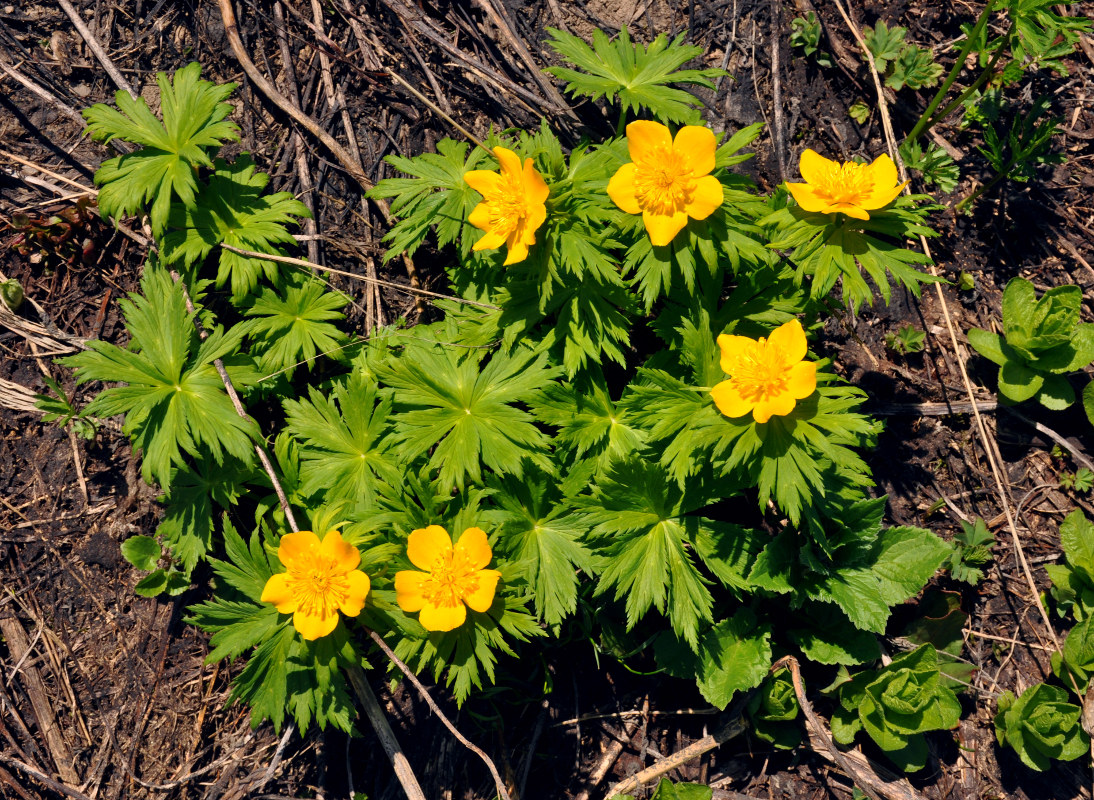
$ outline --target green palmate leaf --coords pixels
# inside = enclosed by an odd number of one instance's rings
[[[715,625],[704,635],[700,644],[701,665],[697,683],[703,697],[715,707],[723,709],[729,704],[736,692],[753,688],[759,685],[767,674],[772,660],[772,653],[769,641],[770,629],[767,625],[759,624],[754,613],[750,609],[742,608],[732,617]]]
[[[629,630],[652,608],[667,615],[674,631],[693,649],[698,646],[699,625],[703,621],[711,622],[712,597],[707,587],[709,581],[696,568],[694,554],[694,542],[701,524],[699,518],[683,516],[686,509],[682,492],[667,480],[662,470],[639,459],[633,458],[616,464],[594,485],[592,496],[582,502],[591,539],[605,560],[596,592],[602,594],[612,589],[617,600],[624,600]]]
[[[900,27],[889,28],[884,21],[878,20],[873,29],[867,28],[864,32],[864,40],[873,57],[875,65],[879,73],[884,73],[891,62],[898,58],[904,43],[906,28]]]
[[[941,65],[936,62],[930,49],[908,44],[902,48],[892,64],[885,85],[897,91],[906,86],[914,90],[937,85],[944,71]]]
[[[228,601],[219,598],[191,606],[188,610],[187,622],[213,634],[209,641],[213,649],[206,658],[206,663],[214,663],[225,658],[235,658],[268,639],[284,625],[284,621],[273,605],[268,604],[260,606],[250,602]]]
[[[168,264],[181,261],[188,266],[202,262],[214,248],[222,244],[257,252],[283,255],[280,244],[296,244],[285,225],[296,224],[297,218],[311,216],[306,206],[287,192],[262,195],[270,176],[257,171],[249,155],[243,154],[232,165],[219,158],[214,162],[214,171],[191,204],[172,206],[168,219],[168,230],[163,240],[163,255]],[[221,287],[230,281],[233,298],[237,301],[254,291],[262,274],[272,281],[278,280],[280,268],[276,262],[253,258],[226,250],[220,250],[216,286]]]
[[[1007,11],[1013,23],[1008,42],[1013,60],[1020,63],[1029,61],[1031,69],[1046,67],[1062,75],[1069,74],[1063,59],[1072,52],[1081,32],[1090,29],[1091,20],[1080,16],[1063,16],[1054,10],[1057,6],[1069,5],[1073,0],[1061,5],[1048,0],[1014,0],[1007,4]]]
[[[331,321],[345,318],[339,310],[349,301],[344,295],[331,291],[320,280],[291,281],[285,286],[283,295],[273,288],[265,287],[245,313],[253,318],[242,324],[242,329],[255,343],[259,358],[259,369],[268,374],[285,369],[291,377],[294,365],[305,362],[310,369],[317,355],[324,355],[337,360],[347,359],[343,349],[349,340]]]
[[[64,363],[77,368],[77,381],[124,381],[127,385],[102,391],[88,407],[88,412],[99,416],[126,415],[123,429],[143,452],[142,474],[150,482],[154,480],[166,488],[170,485],[172,466],[184,466],[183,451],[200,458],[207,451],[218,464],[230,456],[247,465],[253,458],[253,442],[259,431],[253,419],[239,417],[212,362],[238,348],[238,337],[217,331],[201,342],[186,309],[181,286],[173,283],[169,275],[161,269],[147,270],[141,285],[143,293],[120,302],[132,340],[129,351],[101,341],[89,342],[89,350],[68,358]]]
[[[549,625],[556,625],[576,610],[578,593],[578,569],[589,575],[594,573],[592,553],[582,539],[588,528],[586,521],[560,500],[557,482],[547,474],[534,469],[521,480],[508,479],[499,483],[498,490],[493,499],[501,509],[498,518],[501,524],[499,542],[532,589],[532,596],[537,615]]]
[[[238,128],[226,119],[233,107],[223,101],[234,91],[236,84],[215,85],[200,78],[200,65],[194,62],[176,72],[172,82],[164,73],[157,74],[163,123],[152,113],[144,99],[135,99],[122,90],[115,95],[118,111],[100,103],[84,111],[92,137],[105,141],[120,138],[142,146],[142,150],[105,161],[95,177],[96,183],[102,187],[98,200],[103,215],[118,217],[137,213],[152,201],[150,217],[153,231],[157,236],[164,231],[172,198],[176,195],[187,207],[195,207],[197,190],[196,167],[212,167],[209,153],[225,142],[238,140]]]
[[[151,571],[155,569],[158,562],[162,555],[162,548],[156,540],[148,536],[138,535],[129,538],[123,542],[120,548],[123,557],[132,565],[138,569],[146,571]]]
[[[633,42],[625,26],[614,43],[599,29],[594,30],[592,48],[579,38],[563,31],[549,28],[550,38],[548,45],[577,68],[553,67],[547,70],[554,76],[567,82],[567,91],[574,96],[585,96],[595,100],[604,97],[610,102],[618,101],[623,112],[647,112],[666,121],[699,124],[698,98],[680,89],[674,88],[669,84],[688,84],[713,89],[712,79],[723,74],[721,70],[703,69],[680,69],[685,63],[701,55],[704,49],[694,45],[683,45],[684,33],[671,41],[662,33],[647,47]]]
[[[344,383],[335,384],[329,396],[325,396],[313,387],[309,387],[307,400],[285,399],[286,429],[300,442],[301,492],[309,497],[323,497],[329,503],[343,502],[350,509],[371,507],[383,483],[399,485],[403,471],[401,462],[384,438],[390,429],[391,398],[380,398],[376,385],[359,373],[355,373]]]
[[[390,245],[384,256],[385,262],[403,253],[413,255],[431,229],[435,227],[440,247],[459,240],[464,256],[468,254],[475,238],[469,234],[474,229],[465,222],[481,198],[463,179],[464,173],[471,170],[490,167],[482,163],[488,156],[479,148],[474,148],[468,155],[468,144],[447,139],[437,142],[437,154],[425,153],[413,158],[389,155],[385,160],[396,169],[413,177],[385,179],[367,194],[372,199],[392,198],[391,211],[399,220],[383,239]]]
[[[496,351],[482,369],[476,359],[483,357],[481,351],[459,351],[450,347],[415,344],[409,345],[402,357],[388,361],[379,371],[384,382],[393,388],[395,435],[409,461],[431,450],[429,469],[437,469],[443,485],[462,488],[468,480],[480,482],[483,464],[498,474],[522,475],[525,459],[550,472],[551,466],[546,457],[548,438],[533,424],[532,416],[514,404],[531,401],[534,393],[548,384],[558,372],[547,365],[547,357],[526,348],[517,348],[510,354]]]
[[[1081,707],[1067,702],[1067,692],[1060,688],[1041,683],[1030,687],[1017,699],[1009,690],[998,701],[998,711],[994,720],[996,737],[1000,745],[1009,745],[1027,767],[1044,772],[1052,767],[1052,761],[1074,760],[1089,752],[1089,738],[1080,724]]]
[[[345,669],[359,668],[360,660],[344,629],[334,633],[311,642],[298,639],[294,642],[288,658],[286,684],[288,695],[287,705],[299,730],[308,730],[313,718],[322,730],[331,725],[346,733],[355,733],[353,723],[357,712],[345,675]]]
[[[611,400],[602,377],[593,377],[589,387],[581,392],[574,383],[550,383],[532,400],[533,412],[537,419],[556,428],[554,444],[575,459],[595,458],[601,466],[606,466],[611,460],[624,458],[641,447],[644,440],[643,432],[629,425],[628,413]]]
[[[272,722],[275,732],[279,732],[285,718],[288,693],[288,661],[290,654],[299,640],[293,628],[287,621],[274,629],[273,633],[258,645],[248,660],[246,665],[234,683],[227,702],[239,700],[251,707],[251,728],[257,728],[266,718]]]
[[[213,539],[215,506],[226,509],[235,504],[242,492],[246,473],[229,461],[220,465],[203,459],[196,459],[194,465],[186,469],[173,470],[168,493],[161,500],[166,500],[165,515],[156,532],[169,544],[172,555],[181,563],[183,574],[188,577],[198,562],[213,547]]]

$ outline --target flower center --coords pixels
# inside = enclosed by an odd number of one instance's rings
[[[645,211],[661,215],[669,215],[682,210],[691,200],[696,181],[692,174],[692,168],[685,156],[663,146],[655,149],[652,154],[641,162],[637,162],[634,177],[635,193],[638,204]]]
[[[427,602],[439,607],[455,607],[461,604],[463,597],[474,592],[478,586],[478,578],[465,557],[458,557],[454,552],[439,556],[434,562],[430,571],[430,578],[422,585],[422,593]]]
[[[518,179],[508,177],[501,188],[489,197],[485,198],[489,215],[490,230],[500,233],[506,234],[516,229],[520,223],[528,214],[528,205],[523,186]]]
[[[349,584],[345,572],[339,570],[335,561],[316,554],[307,568],[288,571],[287,583],[290,591],[298,603],[298,609],[308,615],[325,617],[335,613],[348,596]]]
[[[730,379],[742,396],[753,402],[761,401],[782,393],[786,390],[790,372],[782,352],[767,346],[766,339],[760,337],[755,348],[738,359]]]
[[[827,164],[815,186],[817,191],[837,203],[857,204],[866,199],[872,191],[874,183],[868,165],[849,162],[841,164]]]

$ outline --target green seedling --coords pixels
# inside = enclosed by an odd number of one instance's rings
[[[1059,474],[1058,481],[1060,488],[1074,491],[1080,493],[1088,493],[1094,486],[1094,472],[1084,467],[1082,467],[1074,472],[1068,472],[1064,471]]]
[[[1026,689],[1018,699],[1011,691],[1004,692],[998,703],[998,712],[993,720],[998,744],[1012,748],[1027,767],[1040,772],[1048,770],[1054,761],[1074,760],[1089,752],[1089,738],[1080,725],[1081,707],[1067,702],[1067,692],[1060,688],[1041,683]]]
[[[925,349],[925,333],[906,323],[894,333],[887,334],[885,338],[886,348],[899,355],[906,355],[921,352]]]
[[[1077,509],[1068,515],[1060,527],[1060,538],[1065,562],[1061,564],[1048,564],[1045,568],[1052,583],[1050,592],[1060,613],[1071,613],[1080,623],[1088,618],[1094,610],[1094,527],[1081,510]]]
[[[1066,376],[1087,366],[1094,358],[1094,324],[1079,322],[1082,291],[1074,285],[1052,288],[1037,299],[1033,284],[1023,278],[1014,278],[1005,287],[1002,303],[1002,335],[974,328],[968,332],[969,342],[978,353],[999,366],[998,381],[1000,400],[1011,404],[1036,399],[1048,409],[1061,410],[1075,403],[1075,393]]]
[[[977,517],[971,524],[963,520],[959,521],[962,529],[955,537],[953,542],[954,550],[950,557],[948,567],[954,579],[974,585],[984,578],[983,568],[992,562],[991,546],[994,542],[993,535],[982,518]]]
[[[826,52],[819,49],[821,33],[821,26],[814,12],[810,11],[804,15],[794,18],[791,22],[791,28],[790,41],[791,47],[801,49],[806,57],[814,57],[817,64],[823,67],[830,67],[834,65],[830,55]]]

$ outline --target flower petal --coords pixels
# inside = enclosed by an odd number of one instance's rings
[[[484,170],[473,170],[464,173],[463,178],[466,183],[473,189],[481,194],[485,197],[488,193],[492,193],[499,190],[503,181],[501,177],[497,172]]]
[[[643,211],[643,223],[650,237],[652,243],[656,246],[665,246],[671,243],[674,238],[687,224],[688,215],[682,210],[669,215],[658,214],[648,211]]]
[[[506,258],[502,264],[506,266],[524,261],[528,255],[528,245],[518,239],[515,233],[510,235],[507,241],[508,248]]]
[[[299,610],[294,613],[293,620],[293,626],[305,640],[311,641],[322,637],[332,632],[338,624],[338,615],[336,611],[328,615],[312,615]]]
[[[714,386],[711,390],[711,395],[719,411],[727,417],[734,418],[742,417],[752,411],[754,405],[753,401],[744,398],[737,389],[733,381],[724,381]]]
[[[700,126],[684,126],[677,133],[672,144],[672,149],[676,152],[685,156],[691,165],[693,178],[708,175],[715,167],[716,140],[713,131],[708,128]]]
[[[772,331],[766,345],[769,353],[776,351],[781,355],[782,363],[788,366],[800,362],[805,358],[807,350],[807,341],[805,333],[800,321],[795,318],[788,321]]]
[[[799,206],[805,211],[813,213],[834,213],[831,198],[818,192],[813,186],[805,183],[786,183],[787,188]]]
[[[634,163],[623,164],[608,182],[607,192],[612,201],[622,210],[629,214],[641,214],[641,209],[637,201],[634,180],[637,168]]]
[[[471,570],[482,570],[489,564],[492,558],[492,553],[486,533],[479,527],[470,527],[465,530],[454,546],[454,551],[457,558],[464,557],[467,561]]]
[[[672,140],[669,128],[659,123],[646,120],[639,120],[629,124],[626,129],[628,149],[632,161],[637,162],[653,158],[659,148],[672,149]]]
[[[685,211],[688,217],[698,220],[705,219],[721,206],[724,199],[723,185],[714,177],[709,175],[699,178],[696,182],[691,201],[685,207]]]
[[[430,525],[423,529],[415,529],[408,538],[407,555],[412,564],[422,570],[430,571],[438,559],[450,555],[452,548],[451,538],[444,527],[437,525]]]
[[[300,563],[309,561],[321,545],[318,537],[313,531],[299,531],[282,536],[278,549],[278,559],[287,568]]]
[[[753,410],[753,417],[757,423],[765,423],[773,416],[784,416],[790,414],[793,410],[796,402],[788,391],[783,393],[758,401]]]
[[[464,602],[473,610],[479,612],[487,612],[493,603],[497,585],[501,575],[500,571],[483,569],[476,573],[477,585],[474,591],[463,596]]]
[[[804,399],[813,394],[816,389],[816,363],[802,361],[792,366],[789,373],[786,391],[796,400]]]
[[[468,223],[481,230],[486,231],[490,230],[490,214],[489,205],[485,202],[477,204],[468,217]]]
[[[419,617],[419,622],[426,630],[443,632],[452,630],[463,624],[467,615],[466,607],[463,603],[453,606],[437,606],[430,604],[424,606]]]
[[[496,249],[505,244],[507,238],[507,234],[494,231],[487,232],[473,244],[472,250],[478,252],[478,251]]]
[[[535,233],[544,223],[547,215],[546,208],[543,204],[533,204],[529,206],[527,215],[522,224],[521,229],[521,237],[524,242],[529,245],[534,244],[536,240]]]
[[[726,374],[731,375],[735,372],[737,362],[755,352],[757,341],[743,336],[727,334],[722,334],[717,337],[717,342],[721,352],[720,364],[721,368]]]
[[[529,203],[536,204],[543,204],[546,200],[549,194],[549,188],[541,175],[534,167],[533,159],[529,158],[525,160],[523,180],[526,196]]]
[[[867,173],[875,188],[886,192],[899,181],[899,177],[896,165],[888,154],[882,153],[873,162],[866,167]]]
[[[867,198],[861,201],[862,207],[866,209],[875,210],[883,208],[895,200],[902,192],[904,188],[911,181],[905,181],[890,189],[883,190],[875,187],[870,193]]]
[[[830,206],[828,213],[835,213],[840,212],[846,214],[847,216],[865,221],[870,219],[869,213],[859,205],[846,203],[835,203]]]
[[[500,170],[503,176],[522,177],[522,167],[520,159],[512,150],[499,146],[492,149],[493,153],[499,162]]]
[[[334,560],[338,572],[346,572],[356,569],[360,562],[360,554],[356,547],[344,541],[339,531],[333,530],[327,532],[320,546],[320,553]]]
[[[827,171],[838,168],[838,163],[828,159],[811,149],[807,149],[800,155],[799,171],[805,183],[819,183]]]
[[[358,617],[364,606],[366,597],[371,587],[370,579],[365,573],[359,570],[353,570],[346,575],[349,586],[347,596],[339,606],[339,610],[344,614],[351,617]]]
[[[284,614],[294,613],[298,605],[298,601],[291,591],[288,585],[288,573],[278,573],[271,576],[264,586],[260,599],[263,602],[274,604],[278,612]]]
[[[426,602],[423,593],[424,584],[432,577],[427,573],[412,571],[396,571],[395,580],[395,586],[397,603],[403,612],[412,613],[421,610]]]

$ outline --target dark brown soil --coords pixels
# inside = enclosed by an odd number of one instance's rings
[[[267,724],[251,731],[246,710],[224,704],[238,664],[206,665],[208,638],[182,621],[184,607],[200,597],[200,587],[172,601],[135,596],[138,573],[120,557],[119,543],[135,533],[153,533],[160,512],[117,425],[105,425],[91,442],[70,435],[0,392],[0,626],[0,797],[144,798],[347,797],[398,798],[401,789],[365,721],[359,738],[313,732],[279,739]],[[960,517],[984,517],[996,533],[995,566],[976,589],[941,579],[937,588],[959,592],[970,638],[962,656],[977,666],[958,730],[930,738],[935,758],[901,798],[1067,798],[1092,796],[1088,760],[1033,774],[995,744],[991,723],[997,694],[1045,679],[1051,642],[1023,579],[977,430],[967,412],[937,415],[933,403],[968,403],[938,297],[930,287],[919,300],[900,292],[890,304],[832,320],[825,345],[841,373],[868,392],[887,427],[871,460],[879,490],[890,495],[890,520],[954,534]],[[317,35],[307,3],[236,2],[245,45],[262,71],[345,141],[339,114],[330,114],[321,86],[319,51],[328,52],[372,181],[390,174],[383,155],[419,153],[455,131],[385,76],[392,68],[480,135],[491,126],[533,127],[545,115],[566,142],[611,132],[614,122],[588,103],[564,114],[483,9],[502,2],[363,3],[358,18],[368,43],[362,51],[338,2],[324,4],[325,38]],[[809,8],[809,0],[784,4],[747,0],[504,0],[514,30],[541,67],[553,61],[542,45],[547,27],[564,26],[577,34],[629,24],[636,39],[683,31],[734,76],[706,97],[715,130],[769,122],[746,169],[764,191],[795,175],[798,154],[806,147],[843,157],[883,152],[878,112],[860,126],[846,112],[859,99],[875,105],[872,80],[835,5],[816,4],[836,66],[822,69],[788,47],[789,20]],[[469,702],[455,720],[495,758],[508,783],[528,798],[601,797],[609,785],[705,736],[724,721],[680,682],[636,676],[582,642],[554,646],[533,666],[507,661],[502,686]],[[1050,93],[1065,130],[1055,145],[1069,160],[1024,184],[1000,185],[963,218],[946,209],[933,216],[932,253],[942,276],[973,275],[975,291],[942,290],[958,333],[998,319],[1002,286],[1018,274],[1043,287],[1075,282],[1094,300],[1094,150],[1094,52],[1089,43],[1068,61],[1069,76],[1037,75],[1026,99]],[[18,212],[45,219],[72,206],[70,181],[87,186],[107,150],[82,136],[82,126],[0,69],[0,272],[26,287],[25,319],[72,336],[125,342],[115,301],[136,286],[145,249],[93,217],[74,231],[74,242],[44,255],[20,250],[10,220]],[[230,49],[216,1],[74,0],[83,18],[128,80],[142,90],[154,85],[154,74],[198,59],[210,80],[241,82],[235,101],[245,149],[272,175],[271,189],[302,193],[298,151],[312,183],[320,259],[353,271],[380,252],[385,223],[375,207],[363,212],[357,184],[313,141],[251,86]],[[988,412],[985,420],[1003,459],[1024,552],[1044,585],[1043,564],[1059,558],[1058,524],[1077,505],[1094,514],[1086,496],[1059,490],[1058,474],[1080,466],[1043,431],[1046,426],[1088,454],[1092,431],[1080,411],[1052,414],[1023,406],[1019,413]],[[52,2],[0,3],[0,62],[75,109],[110,101],[116,88],[63,11]],[[709,782],[719,798],[849,798],[850,780],[808,745],[786,754],[741,735],[669,774],[672,779]],[[489,797],[494,792],[488,774],[402,685],[391,692],[372,676],[428,797]],[[860,27],[880,19],[909,28],[909,39],[942,49],[979,11],[980,3],[865,2],[849,4]],[[51,362],[47,341],[0,327],[0,377],[33,393],[44,391],[43,371],[73,391],[71,372]],[[944,123],[938,133],[961,150],[962,182],[945,204],[967,195],[991,174],[972,137]],[[902,357],[885,349],[885,335],[909,323],[929,334],[927,352]],[[898,133],[911,127],[926,98],[906,89],[890,100]],[[422,313],[402,293],[380,297],[384,321]],[[994,374],[973,354],[967,363],[981,399],[992,400]],[[435,254],[421,252],[413,281],[442,285]],[[295,59],[295,90],[281,63],[282,42]],[[785,153],[772,145],[776,122],[786,135]],[[1094,17],[1094,2],[1079,2],[1071,12]],[[385,278],[411,280],[396,260]],[[364,330],[364,302],[349,322]],[[616,760],[604,760],[615,741],[624,745]],[[779,70],[772,70],[773,40],[779,48]],[[444,690],[435,696],[455,713]]]

